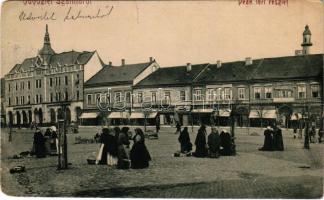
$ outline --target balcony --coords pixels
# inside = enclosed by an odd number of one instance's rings
[[[291,97],[287,97],[283,98],[273,98],[273,102],[276,103],[286,103],[295,102],[295,98]]]

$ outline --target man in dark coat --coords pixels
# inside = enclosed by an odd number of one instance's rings
[[[220,137],[218,132],[216,128],[214,127],[212,127],[211,132],[208,136],[208,141],[209,153],[209,157],[213,158],[217,158],[219,157],[220,143]]]
[[[228,156],[232,154],[232,142],[231,135],[225,130],[223,130],[220,135],[220,146],[222,147],[221,152],[220,150],[221,155]]]
[[[324,131],[322,126],[318,131],[318,142],[321,143],[323,138],[324,132]]]
[[[282,151],[284,151],[284,146],[283,142],[282,131],[279,127],[275,126],[273,128],[274,132],[273,130],[273,150]]]
[[[192,145],[190,141],[189,132],[188,134],[188,129],[186,126],[181,132],[179,136],[178,141],[180,142],[181,152],[182,153],[187,153],[191,151],[192,149]]]
[[[268,126],[264,132],[264,136],[265,136],[264,140],[264,144],[262,148],[261,148],[258,150],[265,151],[272,151],[273,149],[273,139],[272,134],[273,136],[273,131],[272,131],[270,126]]]
[[[194,156],[199,157],[204,157],[206,156],[208,151],[207,152],[206,135],[206,128],[203,124],[199,129],[195,140],[196,150],[194,154]]]

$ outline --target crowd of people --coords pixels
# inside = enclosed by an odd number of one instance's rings
[[[269,125],[264,132],[264,137],[265,135],[264,141],[264,145],[258,150],[263,151],[284,151],[284,147],[282,134],[282,130],[278,127],[274,125],[275,126],[270,127]]]
[[[58,140],[57,131],[55,126],[53,126],[51,127],[46,129],[45,133],[43,134],[41,130],[37,128],[34,134],[33,139],[33,146],[30,154],[33,155],[34,155],[38,158],[43,158],[47,156],[48,155],[58,155]]]
[[[119,169],[128,169],[129,167],[135,169],[140,169],[149,167],[149,162],[151,159],[150,153],[149,153],[145,144],[145,136],[143,132],[140,128],[135,128],[135,134],[132,138],[128,127],[124,127],[121,129],[118,127],[112,128],[104,127],[100,133],[96,136],[99,136],[100,147],[97,156],[96,160],[96,164],[102,164],[110,166],[115,166]],[[134,141],[130,149],[130,139]]]
[[[196,147],[195,152],[192,153],[193,156],[198,157],[204,157],[217,158],[221,155],[226,156],[235,155],[235,146],[234,139],[229,132],[224,129],[219,133],[216,127],[211,127],[211,133],[207,136],[206,126],[202,125],[199,129],[194,143]],[[184,127],[179,136],[178,140],[180,144],[180,152],[187,155],[191,153],[193,145],[190,141],[190,139],[187,127]]]

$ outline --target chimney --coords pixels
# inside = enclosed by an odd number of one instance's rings
[[[125,59],[121,59],[121,65],[124,66],[125,66]]]
[[[112,66],[112,61],[109,61],[109,66]]]
[[[252,65],[252,61],[253,62],[251,57],[246,57],[245,61],[245,65],[248,66],[248,65]]]
[[[217,60],[217,68],[220,68],[222,64],[220,60]]]
[[[295,50],[295,56],[299,56],[303,54],[302,50]]]
[[[192,68],[191,63],[187,63],[187,68],[186,66],[187,72],[190,72]]]
[[[154,61],[153,57],[149,57],[149,61],[152,62]]]

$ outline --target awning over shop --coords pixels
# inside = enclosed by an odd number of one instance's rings
[[[110,119],[124,119],[129,118],[129,113],[127,112],[111,112],[108,117]]]
[[[211,109],[194,109],[190,112],[195,113],[211,113],[215,110]]]
[[[132,112],[130,116],[130,119],[143,119],[145,118],[145,114],[142,112]],[[157,112],[151,112],[147,114],[146,118],[155,118],[157,114]]]
[[[93,112],[90,112],[86,113],[82,113],[80,117],[78,118],[83,119],[92,119],[97,118],[98,114],[99,113]]]
[[[249,113],[249,118],[261,118],[261,117],[265,119],[276,119],[277,117],[276,110],[262,110],[262,113],[261,110],[251,110],[250,115]]]
[[[303,117],[301,113],[294,113],[291,115],[291,119],[289,120],[298,120],[303,118],[301,117]]]
[[[215,116],[224,117],[229,117],[231,113],[231,110],[227,109],[220,109],[219,111],[215,111]]]

